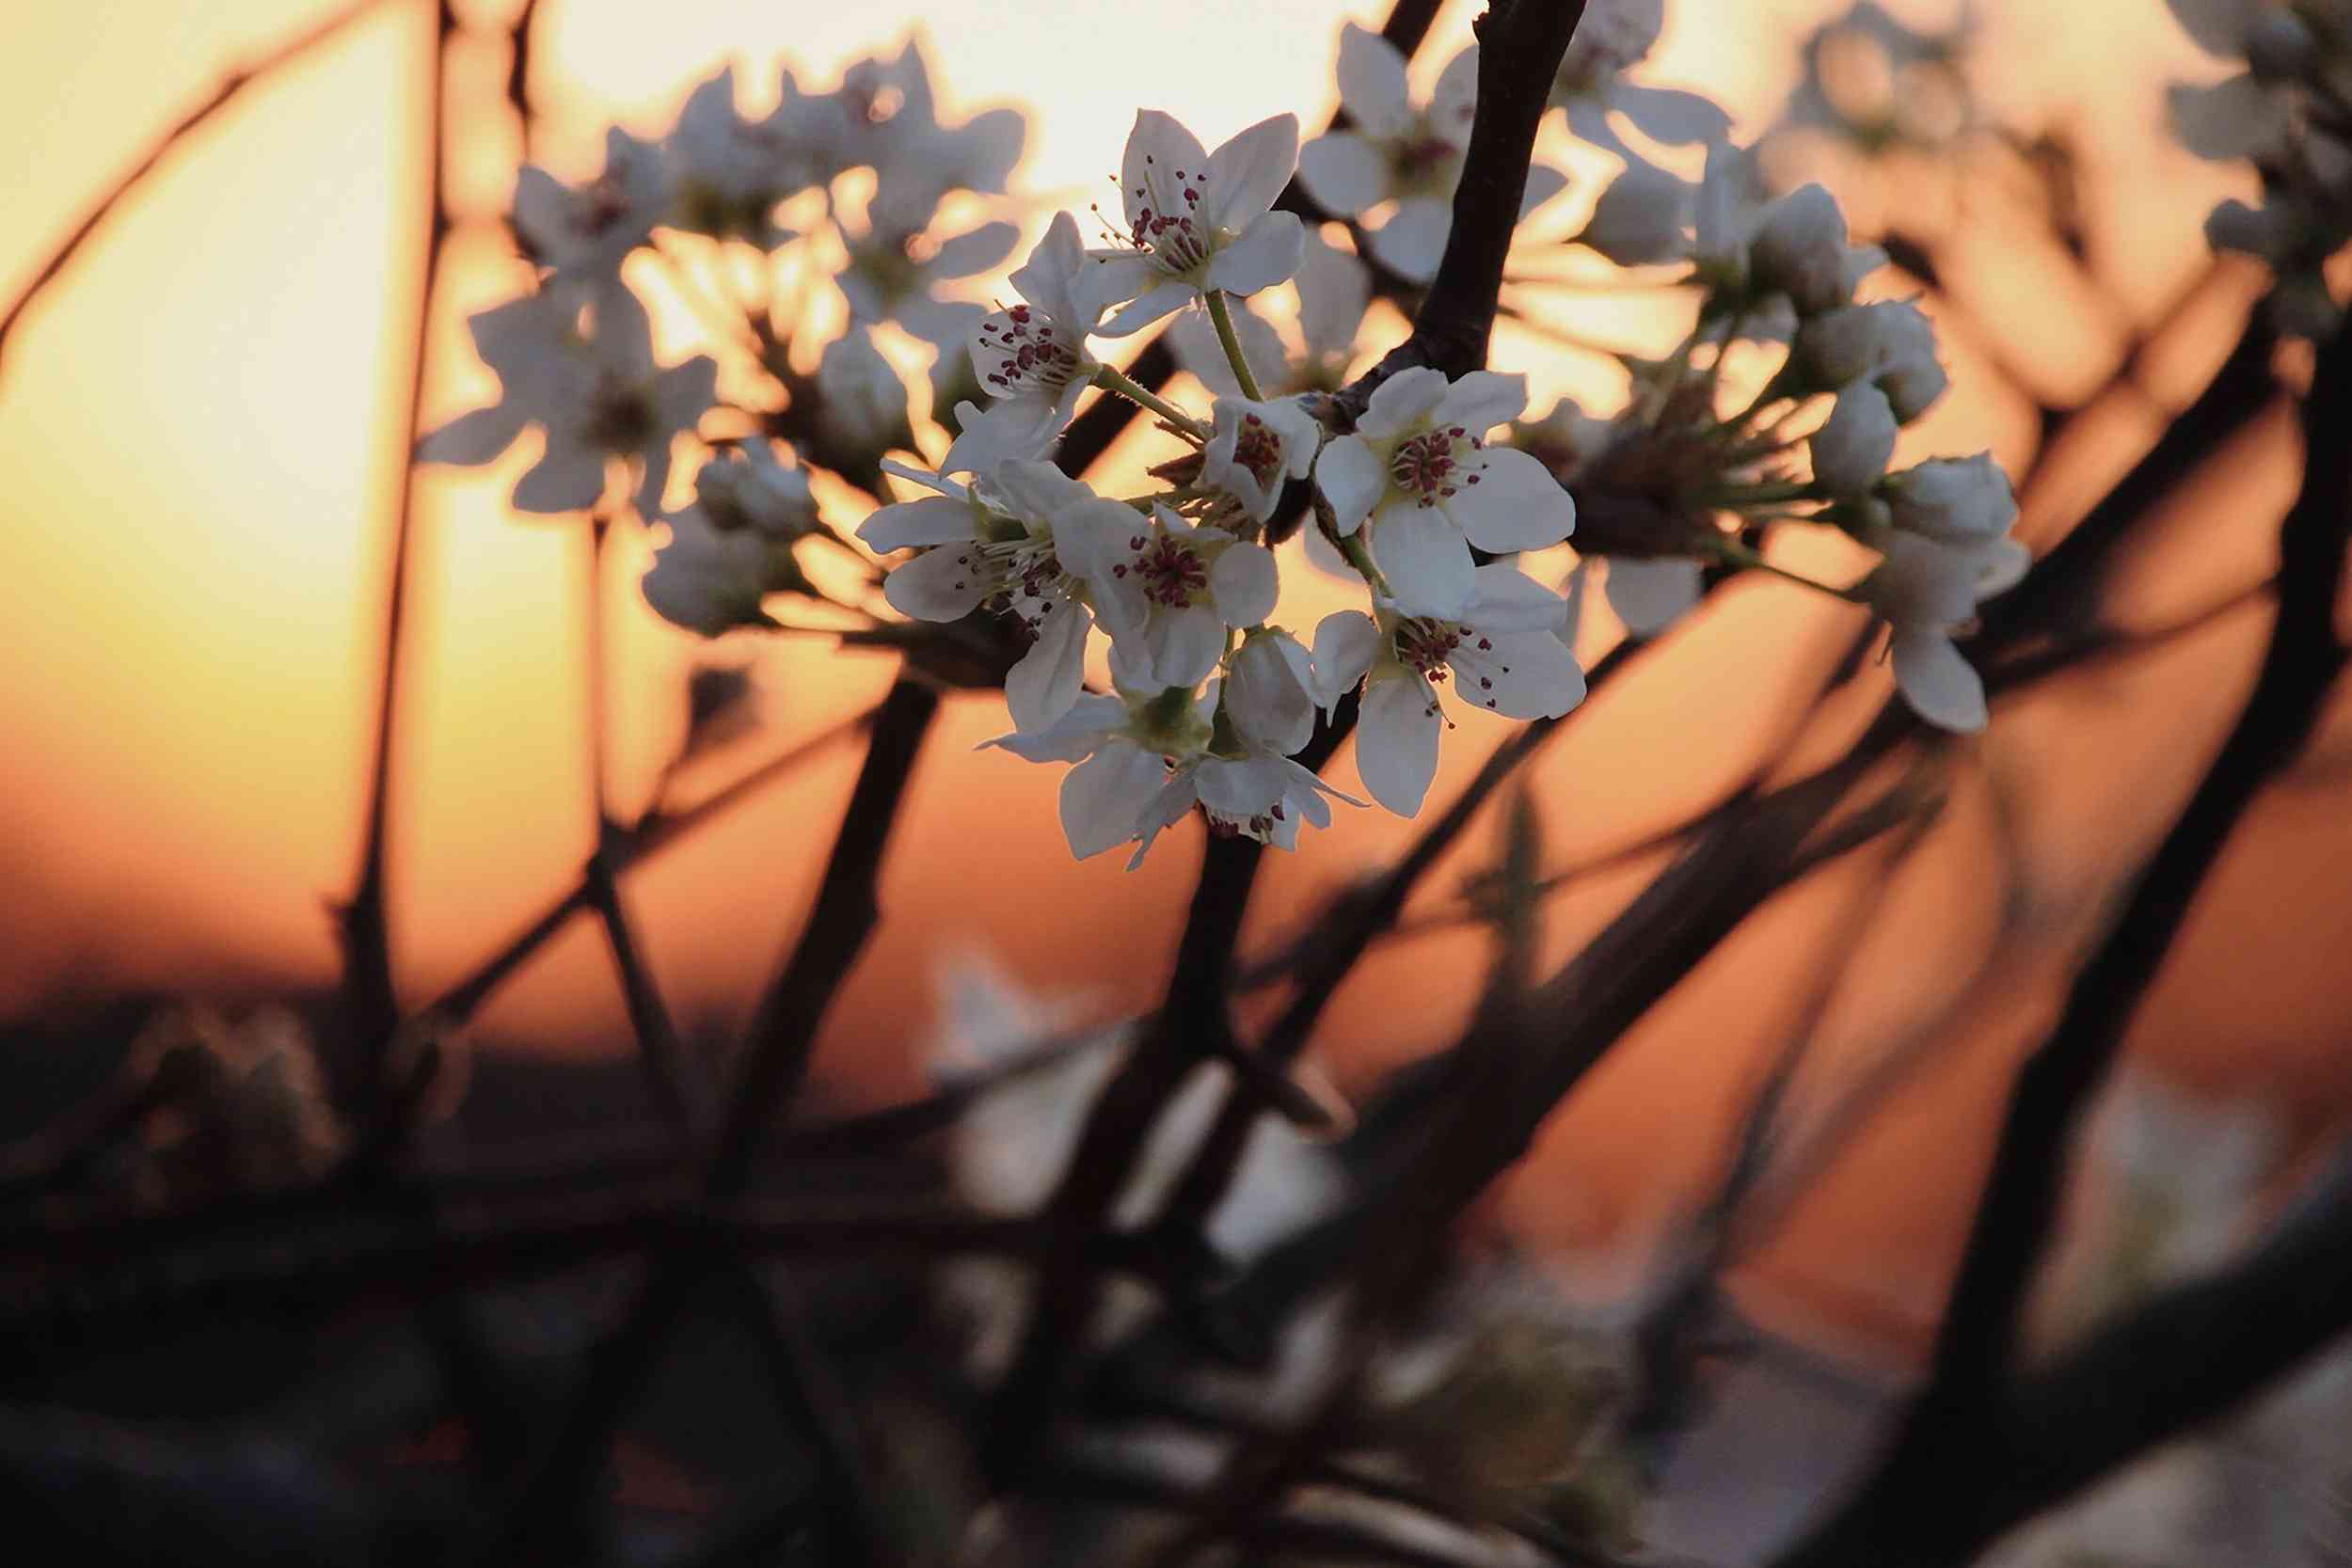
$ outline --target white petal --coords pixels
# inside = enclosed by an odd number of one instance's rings
[[[969,402],[959,403],[955,410],[960,433],[941,461],[942,472],[989,472],[1009,460],[1034,458],[1060,433],[1062,405],[1042,398],[1012,398],[985,409]]]
[[[1390,482],[1387,472],[1365,440],[1354,436],[1338,438],[1323,446],[1314,462],[1314,481],[1334,513],[1335,527],[1343,537],[1353,533],[1386,492]],[[1375,404],[1383,390],[1403,377],[1394,377],[1373,394]]]
[[[1342,104],[1350,119],[1375,137],[1391,137],[1407,128],[1410,107],[1406,61],[1401,52],[1381,35],[1351,23],[1343,28],[1338,55],[1337,76]]]
[[[940,496],[880,507],[855,531],[860,541],[879,554],[904,548],[970,541],[974,536],[975,515],[971,504]]]
[[[1388,194],[1390,168],[1386,155],[1366,136],[1351,132],[1332,132],[1310,140],[1300,149],[1298,177],[1308,195],[1327,211],[1341,217],[1356,217],[1378,203]]]
[[[1180,172],[1205,171],[1208,155],[1196,137],[1177,120],[1161,111],[1138,110],[1122,157],[1121,198],[1130,225],[1152,213],[1182,213]]]
[[[2192,39],[2209,54],[2227,58],[2243,54],[2251,8],[2246,0],[2166,0],[2167,7]]]
[[[990,483],[1016,515],[1036,523],[1052,521],[1066,508],[1100,499],[1082,482],[1070,478],[1050,463],[1033,459],[1005,461],[987,475]],[[1132,515],[1132,509],[1121,509]]]
[[[1205,214],[1213,228],[1242,229],[1269,209],[1292,178],[1298,162],[1298,124],[1295,116],[1285,112],[1243,129],[1209,155]]]
[[[1425,420],[1444,400],[1449,386],[1443,372],[1426,366],[1407,369],[1388,377],[1375,388],[1357,427],[1360,435],[1378,437],[1396,435]]]
[[[1080,695],[1090,615],[1083,606],[1064,602],[1048,609],[1038,627],[1038,640],[1007,674],[1006,692],[1009,708],[1018,730],[1034,732],[1051,725],[1070,710]]]
[[[1981,679],[1946,634],[1924,626],[1897,626],[1892,641],[1893,673],[1906,701],[1924,719],[1943,729],[1970,734],[1984,728],[1989,716]]]
[[[1226,625],[1247,627],[1260,624],[1273,611],[1279,593],[1279,571],[1273,553],[1257,544],[1242,543],[1226,547],[1211,567],[1209,592]]]
[[[1343,355],[1351,352],[1370,298],[1370,277],[1362,262],[1352,254],[1322,240],[1318,234],[1310,232],[1295,282],[1300,303],[1298,324],[1310,356]]]
[[[1159,283],[1103,322],[1095,330],[1099,336],[1113,338],[1128,336],[1183,308],[1199,294],[1199,290],[1192,284],[1177,278]]]
[[[1313,664],[1318,704],[1327,710],[1364,676],[1380,645],[1381,634],[1373,617],[1359,610],[1344,610],[1328,615],[1317,626],[1313,646]]]
[[[1204,286],[1237,295],[1248,295],[1289,279],[1296,272],[1303,252],[1304,228],[1296,214],[1286,212],[1264,212],[1256,216],[1234,241],[1219,249],[1210,261]]]
[[[1581,617],[1592,564],[1591,561],[1580,559],[1565,583],[1563,595],[1565,610],[1561,624],[1556,629],[1556,636],[1573,651],[1581,632]]]
[[[1564,172],[1548,165],[1538,163],[1531,165],[1528,170],[1518,214],[1522,220],[1566,188],[1569,182],[1568,176]]]
[[[2174,85],[2168,89],[2168,105],[2175,135],[2189,151],[2206,159],[2228,160],[2256,156],[2280,144],[2289,132],[2290,115],[2284,97],[2273,93],[2249,71],[2209,86]]]
[[[1118,698],[1104,695],[1081,695],[1057,721],[1034,733],[1018,732],[981,742],[975,750],[1003,749],[1032,762],[1077,762],[1094,753],[1104,745],[1108,736],[1126,722],[1125,704]]]
[[[1226,625],[1216,610],[1204,604],[1172,610],[1162,608],[1151,616],[1144,632],[1145,656],[1152,674],[1144,686],[1190,687],[1200,683],[1216,666],[1224,652]]]
[[[1090,322],[1104,308],[1136,298],[1160,285],[1165,277],[1147,255],[1123,249],[1107,255],[1090,252],[1079,280],[1073,287],[1080,306],[1079,316]]]
[[[1553,630],[1559,626],[1566,608],[1559,594],[1507,563],[1495,562],[1478,567],[1474,575],[1476,598],[1464,618],[1469,625],[1483,630]]]
[[[1697,93],[1619,82],[1612,90],[1610,102],[1650,139],[1669,145],[1694,145],[1710,142],[1728,135],[1731,121],[1726,110]]]
[[[1479,58],[1479,47],[1474,43],[1456,53],[1444,68],[1433,90],[1429,112],[1438,133],[1451,138],[1456,146],[1466,147],[1477,103]]]
[[[1702,592],[1702,566],[1698,561],[1674,558],[1648,560],[1612,556],[1604,582],[1609,602],[1632,635],[1643,638],[1657,635],[1696,605]]]
[[[510,502],[516,510],[537,514],[557,514],[593,507],[604,493],[606,480],[606,453],[575,444],[550,430],[544,457],[519,481]]]
[[[1474,561],[1461,531],[1438,509],[1402,501],[1384,506],[1373,523],[1372,550],[1398,602],[1407,612],[1455,621],[1464,613],[1474,596]]]
[[[1502,553],[1542,548],[1560,543],[1573,532],[1576,512],[1570,496],[1538,459],[1511,448],[1492,448],[1468,454],[1461,464],[1462,483],[1440,505],[1473,544],[1486,550]]]
[[[476,467],[493,461],[510,446],[519,435],[527,420],[524,413],[512,400],[468,412],[424,437],[418,451],[418,461]]]
[[[1006,222],[991,222],[942,242],[932,259],[923,266],[926,274],[933,278],[958,278],[989,271],[1000,265],[1010,254],[1020,236],[1019,227]]]
[[[987,594],[990,578],[976,547],[946,544],[917,556],[890,572],[883,584],[885,597],[895,610],[913,618],[933,622],[956,621],[975,609]]]
[[[1057,556],[1066,569],[1091,581],[1112,578],[1113,567],[1124,563],[1130,552],[1128,541],[1146,528],[1143,520],[1134,509],[1107,499],[1091,498],[1057,509],[1052,517]]]
[[[1523,374],[1478,371],[1454,380],[1429,418],[1433,425],[1460,425],[1471,437],[1482,437],[1491,428],[1520,418],[1525,413],[1528,402],[1527,381]]]
[[[1145,806],[1166,783],[1166,768],[1160,757],[1131,744],[1114,742],[1073,768],[1064,778],[1059,792],[1060,816],[1073,856],[1084,860],[1135,838]]]
[[[1581,703],[1587,689],[1583,673],[1565,643],[1548,631],[1494,634],[1475,670],[1457,667],[1456,689],[1464,700],[1513,719],[1527,720],[1562,716]]]
[[[1436,277],[1450,233],[1451,203],[1433,198],[1412,198],[1400,203],[1386,224],[1369,235],[1369,245],[1376,261],[1412,282],[1426,283]]]
[[[1363,698],[1358,730],[1357,767],[1366,787],[1382,806],[1401,816],[1412,816],[1419,811],[1435,774],[1443,723],[1429,688],[1417,677],[1391,677],[1371,683]]]

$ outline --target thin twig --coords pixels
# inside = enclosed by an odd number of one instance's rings
[[[99,227],[182,142],[225,108],[253,83],[334,39],[376,8],[381,0],[354,0],[226,74],[207,96],[182,115],[102,192],[88,212],[52,251],[18,297],[0,315],[0,366],[5,364],[6,344],[26,309],[55,282]]]

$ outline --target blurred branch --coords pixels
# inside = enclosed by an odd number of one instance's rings
[[[401,1013],[390,958],[386,891],[390,778],[407,605],[408,578],[419,478],[414,453],[421,432],[433,326],[433,304],[444,241],[450,227],[445,183],[448,55],[455,21],[448,0],[433,0],[434,34],[430,67],[423,85],[424,155],[428,161],[423,251],[420,265],[409,393],[400,453],[401,478],[389,547],[381,672],[368,776],[364,837],[358,881],[340,913],[344,963],[343,998],[351,1034],[358,1048],[358,1091],[378,1118],[389,1120],[391,1113],[386,1085]]]
[[[2076,976],[2056,1025],[2020,1069],[1943,1323],[1927,1385],[1880,1466],[1853,1497],[1782,1559],[1786,1568],[1818,1568],[1867,1560],[1941,1564],[1964,1560],[2001,1526],[1983,1504],[2016,1463],[2005,1448],[1998,1399],[2015,1366],[2020,1306],[2048,1246],[2075,1128],[2113,1061],[2194,900],[2249,804],[2303,746],[2346,658],[2333,628],[2352,512],[2352,333],[2323,346],[2303,412],[2307,465],[2300,494],[2280,527],[2280,611],[2248,704],[2105,939]],[[2140,1376],[2153,1386],[2181,1369],[2148,1367]],[[2158,1435],[2153,1433],[2110,1456],[2117,1463]],[[2055,1450],[2063,1436],[2044,1432],[2041,1441]]]
[[[353,0],[226,74],[208,95],[176,120],[102,192],[85,216],[50,253],[18,297],[0,315],[0,365],[5,365],[6,344],[25,310],[60,275],[99,227],[165,159],[177,146],[232,103],[254,82],[331,40],[376,8],[382,0]]]
[[[615,877],[664,849],[742,800],[873,725],[881,711],[880,705],[839,722],[765,762],[707,797],[677,811],[654,811],[599,850],[609,875]],[[588,876],[466,976],[443,992],[426,1010],[429,1014],[462,1022],[533,954],[594,900]]]

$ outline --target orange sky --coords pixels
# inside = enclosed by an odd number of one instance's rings
[[[335,961],[323,907],[352,877],[414,288],[420,166],[413,142],[429,7],[400,0],[257,89],[172,156],[21,326],[0,372],[0,567],[16,589],[1,629],[1,899],[12,951],[0,969],[0,1015],[71,986],[326,979]],[[787,44],[806,85],[920,19],[951,106],[1017,102],[1033,115],[1023,220],[1090,199],[1138,103],[1168,108],[1211,142],[1273,111],[1325,116],[1338,24],[1382,8],[1308,0],[825,7],[762,0],[545,0],[534,72],[538,153],[576,173],[613,118],[653,133],[697,77],[728,56],[762,94]],[[437,989],[565,888],[588,842],[578,611],[588,554],[577,522],[511,519],[500,502],[527,451],[487,471],[429,471],[418,522],[416,641],[402,712],[394,894],[401,974],[416,997]],[[1059,844],[1050,771],[969,747],[1005,726],[999,700],[949,703],[885,875],[885,937],[850,980],[824,1056],[847,1077],[890,1082],[942,951],[987,947],[1035,981],[1102,986],[1105,1003],[1141,1004],[1156,987],[1198,851],[1183,834],[1130,877],[1114,855],[1073,865]],[[1731,784],[1783,721],[1780,704],[1851,626],[1836,607],[1775,585],[1739,588],[1655,668],[1606,693],[1536,769],[1553,857],[1565,863],[1641,836]],[[259,44],[326,10],[312,0],[24,8],[0,63],[0,126],[14,152],[0,255],[2,298],[147,138]],[[2328,784],[2281,791],[2255,815],[2152,1008],[2153,1045],[2209,1074],[2259,1045],[2264,1074],[2332,1092],[2344,987],[2325,938],[2350,911],[2341,795]],[[2078,127],[2091,150],[2099,283],[2119,320],[2143,320],[2202,259],[2197,220],[2223,182],[2154,141],[2158,83],[2202,65],[2153,0],[1992,7],[1985,90],[2000,112]],[[2054,900],[2088,888],[2159,829],[2221,725],[2261,637],[2256,614],[2138,665],[2063,684],[1996,724],[1971,776],[2013,787]],[[1837,888],[1760,920],[1659,1012],[1558,1122],[1549,1170],[1575,1169],[1575,1201],[1543,1198],[1547,1225],[1593,1237],[1659,1218],[1661,1192],[1703,1175],[1706,1139],[1786,1010],[1788,964],[1836,922]],[[850,750],[723,820],[632,879],[655,962],[687,1019],[737,1017],[796,921],[856,757]],[[1808,1277],[1836,1295],[1840,1258],[1916,1259],[1856,1273],[1899,1320],[1929,1299],[2003,1053],[1979,1048],[1929,1075],[1917,1106],[1889,1117],[1790,1233]],[[1947,333],[1960,393],[1915,436],[1920,452],[1992,445],[2015,470],[2031,455],[2031,409],[1983,369],[2005,346],[2068,396],[2103,377],[2118,333],[1979,220],[1956,231],[1979,328]],[[1825,1061],[1891,1039],[1967,960],[1990,810],[1984,786],[1872,931],[1880,957],[1831,1018]],[[1706,87],[1757,129],[1796,70],[1790,34],[1831,8],[1812,0],[1726,7],[1679,0],[1649,80]],[[1474,938],[1406,944],[1342,993],[1327,1034],[1349,1060],[1380,1061],[1436,1044],[1476,984]],[[631,567],[607,583],[618,793],[637,804],[677,733],[679,677],[703,648],[642,610]],[[2267,428],[2216,483],[2178,503],[2183,530],[2235,518],[2234,546],[2200,540],[2189,574],[2152,572],[2127,596],[2153,622],[2256,571],[2292,473],[2280,428]],[[771,729],[688,777],[705,788],[878,693],[888,661],[742,638],[714,651],[758,666]],[[571,930],[484,1015],[485,1033],[563,1049],[612,1049],[620,1007],[593,929]],[[502,6],[481,4],[453,67],[452,189],[466,220],[495,215],[517,149],[500,104]],[[471,227],[449,251],[435,338],[435,419],[488,395],[460,323],[515,285],[493,231]],[[1269,935],[1305,897],[1391,853],[1410,829],[1366,811],[1272,864],[1250,931]],[[1605,398],[1605,373],[1507,335],[1498,363]],[[1619,877],[1560,901],[1552,941],[1563,954],[1638,885]],[[1561,313],[1597,335],[1638,336],[1645,324],[1603,295]],[[1451,739],[1438,800],[1501,731],[1472,722]],[[2113,410],[2119,443],[2161,414],[2130,397]],[[1433,66],[1467,35],[1469,5],[1443,14]],[[1888,1169],[1934,1173],[1931,1194],[1887,1183]]]

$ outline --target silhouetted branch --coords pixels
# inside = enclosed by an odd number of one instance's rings
[[[1883,1463],[1853,1498],[1785,1557],[1785,1568],[1814,1568],[1862,1560],[1929,1564],[1963,1561],[1996,1528],[1978,1502],[2010,1465],[1999,1430],[1998,1392],[2014,1370],[2020,1305],[2047,1247],[2076,1126],[2109,1068],[2195,897],[2249,805],[2303,746],[2345,660],[2332,624],[2352,519],[2352,448],[2342,436],[2352,425],[2352,336],[2323,347],[2303,413],[2307,464],[2301,493],[2280,527],[2280,609],[2251,697],[2185,807],[2149,863],[2118,920],[2074,980],[2058,1023],[2020,1070],[1938,1340],[1929,1380]],[[2176,1369],[2150,1367],[2141,1377],[2161,1384]]]

